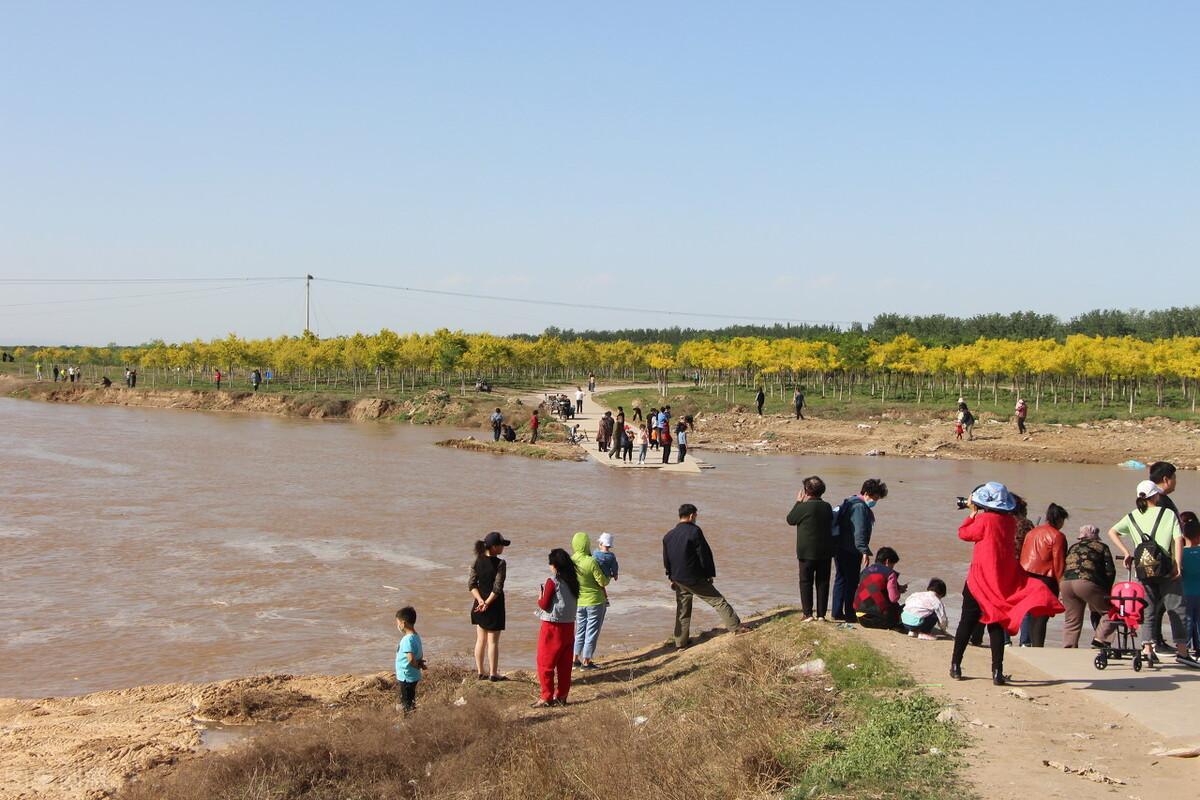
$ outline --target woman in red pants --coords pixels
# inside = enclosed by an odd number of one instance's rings
[[[556,548],[549,552],[548,558],[551,574],[544,585],[538,604],[542,621],[539,634],[537,653],[537,668],[541,689],[540,699],[532,705],[537,708],[566,704],[570,686],[577,602],[580,588],[575,566],[565,549]],[[557,675],[557,691],[555,685]]]

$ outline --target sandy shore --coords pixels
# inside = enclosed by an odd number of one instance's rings
[[[702,450],[767,453],[810,453],[969,460],[1118,464],[1132,459],[1146,463],[1164,459],[1186,469],[1200,469],[1200,423],[1183,423],[1161,418],[1151,418],[1139,421],[1108,421],[1071,426],[1030,424],[1026,435],[1020,435],[1011,423],[985,421],[975,427],[973,440],[956,440],[953,423],[943,420],[872,417],[858,422],[812,418],[796,421],[791,415],[758,415],[751,412],[707,413],[697,418],[698,431],[691,445]]]

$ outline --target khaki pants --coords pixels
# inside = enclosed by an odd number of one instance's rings
[[[1063,581],[1061,588],[1061,599],[1065,609],[1064,632],[1064,647],[1069,648],[1077,647],[1084,620],[1085,612],[1089,610],[1103,614],[1107,612],[1110,603],[1104,599],[1108,593],[1099,585],[1091,581],[1080,579]]]
[[[741,625],[740,619],[734,610],[710,580],[700,583],[686,585],[674,582],[676,598],[676,618],[674,632],[675,647],[684,647],[688,644],[693,601],[693,596],[697,596],[712,607],[716,611],[727,628],[731,631],[736,631]]]

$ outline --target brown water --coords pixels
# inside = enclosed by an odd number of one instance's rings
[[[1072,511],[1071,527],[1089,522],[1108,527],[1124,512],[1138,474],[1112,467],[831,457],[703,455],[718,468],[696,476],[608,469],[592,463],[543,462],[436,448],[431,443],[452,433],[441,429],[0,400],[0,609],[0,697],[64,694],[150,683],[211,680],[260,672],[364,672],[390,669],[395,643],[394,610],[414,603],[429,659],[468,662],[473,639],[466,582],[473,540],[496,528],[515,541],[509,550],[508,629],[503,638],[502,667],[531,666],[536,637],[535,600],[550,547],[568,547],[573,531],[614,532],[621,573],[601,640],[600,656],[666,639],[673,623],[673,597],[662,575],[661,540],[681,502],[694,502],[716,555],[719,587],[742,613],[797,602],[793,530],[784,522],[801,476],[820,473],[837,499],[853,492],[865,477],[883,477],[892,492],[878,507],[874,545],[894,545],[902,555],[900,570],[915,589],[935,574],[947,580],[954,606],[971,548],[957,540],[954,498],[984,480],[999,479],[1027,495],[1034,510],[1056,500]],[[708,608],[699,608],[698,625],[716,624]]]

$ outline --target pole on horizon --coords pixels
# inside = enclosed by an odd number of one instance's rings
[[[310,306],[311,284],[313,277],[311,274],[306,274],[306,280],[305,319],[305,334],[309,333],[310,329]]]

